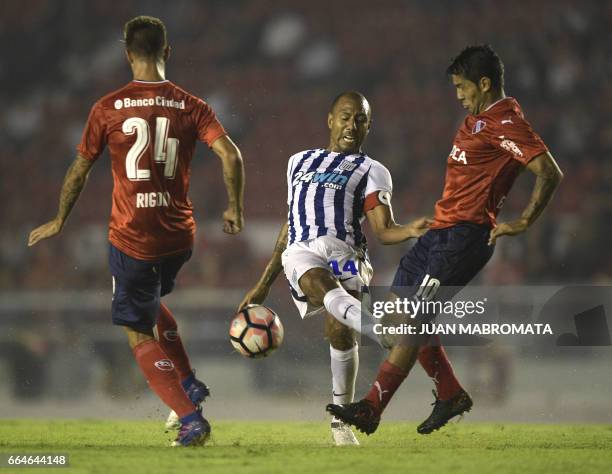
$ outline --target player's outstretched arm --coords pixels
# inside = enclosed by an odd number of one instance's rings
[[[244,224],[243,213],[243,207],[244,185],[245,180],[243,160],[239,149],[228,136],[223,136],[212,143],[212,148],[215,153],[222,160],[223,175],[228,197],[228,206],[226,210],[223,214],[224,227],[223,228],[224,232],[230,234],[238,234],[242,229]]]
[[[87,180],[88,175],[94,162],[85,158],[78,154],[67,172],[64,179],[60,195],[58,213],[54,219],[36,228],[29,235],[28,246],[33,246],[39,241],[53,236],[60,233]]]
[[[418,237],[423,234],[428,230],[432,220],[424,217],[403,225],[397,224],[394,220],[393,213],[391,207],[386,205],[378,205],[366,213],[367,220],[374,233],[382,245],[390,245],[399,243],[407,240],[411,238]]]
[[[286,221],[280,230],[272,256],[257,284],[250,290],[247,293],[241,302],[238,309],[240,311],[249,304],[261,304],[266,298],[273,283],[282,269],[281,255],[287,247],[288,233],[288,224]]]
[[[540,215],[546,207],[564,176],[558,165],[550,153],[546,152],[532,159],[527,165],[526,168],[536,175],[536,180],[529,203],[523,212],[520,218],[514,221],[505,223],[501,223],[491,230],[489,245],[493,245],[498,237],[505,235],[513,236],[524,232]]]

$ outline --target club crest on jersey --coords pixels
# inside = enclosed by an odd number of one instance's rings
[[[346,160],[343,160],[340,164],[334,171],[342,172],[343,171],[353,171],[357,166],[357,164],[351,162]]]
[[[483,130],[486,126],[486,122],[482,120],[477,120],[472,129],[472,134],[476,134]]]

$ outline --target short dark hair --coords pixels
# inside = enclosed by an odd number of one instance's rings
[[[124,38],[127,50],[140,57],[156,59],[161,58],[167,46],[167,42],[166,27],[160,19],[149,16],[137,16],[126,23],[124,27]]]
[[[459,55],[454,58],[445,73],[449,76],[453,74],[463,76],[476,84],[483,77],[487,77],[491,80],[492,88],[496,90],[501,90],[504,86],[504,67],[503,62],[489,44],[483,44],[484,45],[469,46],[464,49]]]
[[[361,102],[365,102],[369,104],[365,96],[361,93],[357,91],[345,91],[335,97],[332,103],[330,108],[330,112],[334,112],[333,111],[339,101],[343,98],[347,97]]]

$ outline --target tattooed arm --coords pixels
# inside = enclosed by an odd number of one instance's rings
[[[536,220],[546,207],[563,177],[563,174],[552,156],[547,152],[536,157],[527,164],[527,168],[536,175],[536,180],[530,201],[519,219],[511,222],[498,224],[491,232],[489,241],[489,245],[493,245],[498,237],[505,235],[513,236],[522,233]]]
[[[49,238],[61,232],[63,227],[87,180],[89,173],[94,162],[85,158],[78,154],[75,160],[66,173],[61,190],[57,215],[54,219],[34,229],[29,235],[28,246],[32,246],[41,240]]]
[[[269,292],[271,286],[282,269],[281,256],[287,246],[288,230],[288,224],[286,221],[282,227],[278,236],[272,256],[258,282],[247,294],[243,299],[239,306],[239,311],[249,304],[262,304]]]

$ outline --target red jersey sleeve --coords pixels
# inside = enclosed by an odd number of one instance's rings
[[[104,113],[101,105],[98,101],[92,108],[83,132],[80,144],[77,147],[77,151],[80,155],[89,160],[96,160],[103,151],[106,145],[106,122],[104,118]]]
[[[529,163],[533,158],[549,150],[538,134],[534,132],[530,125],[524,118],[517,114],[511,116],[501,120],[495,134],[491,136],[491,143],[495,146],[500,148],[510,153],[513,158],[525,165]]]
[[[198,138],[200,141],[206,143],[209,147],[219,138],[227,134],[224,128],[218,120],[214,111],[208,104],[201,100],[198,100],[198,105],[195,116]]]

